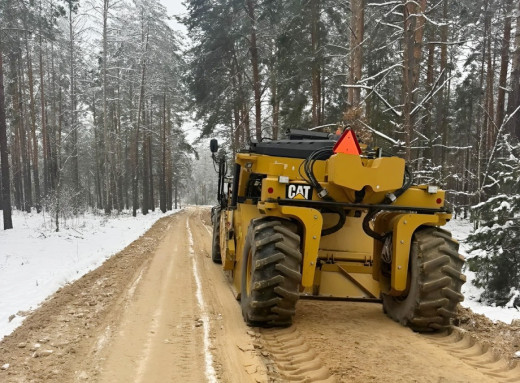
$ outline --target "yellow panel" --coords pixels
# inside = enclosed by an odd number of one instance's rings
[[[281,209],[282,214],[286,216],[294,217],[302,223],[304,231],[303,240],[303,252],[302,275],[302,286],[307,287],[313,286],[312,285],[314,278],[322,227],[323,222],[321,213],[314,209],[301,207],[287,206],[282,206]]]
[[[418,227],[422,225],[442,225],[446,222],[440,222],[448,215],[440,214],[402,214],[395,219],[393,225],[393,235],[392,239],[393,251],[391,274],[391,287],[394,293],[397,295],[405,290],[407,285],[408,269],[408,265],[410,252],[410,248],[413,234]]]
[[[403,206],[415,206],[420,207],[433,208],[438,209],[444,206],[445,200],[445,191],[441,190],[436,193],[432,194],[428,193],[425,185],[421,185],[423,186],[413,187],[410,188],[394,202],[394,205]]]
[[[325,264],[320,273],[320,281],[319,288],[315,289],[314,293],[322,296],[344,298],[366,298],[368,299],[379,298],[379,287],[378,282],[373,280],[370,274],[349,273],[350,279],[346,277],[343,273],[339,272],[339,268],[329,267],[327,268]],[[362,289],[359,285],[363,286]]]
[[[267,174],[279,176],[286,176],[292,179],[301,179],[298,171],[303,159],[270,156],[241,153],[237,155],[236,161],[241,165],[243,169],[247,166],[250,166],[250,171],[254,173]],[[318,181],[324,181],[326,162],[324,161],[316,161],[313,170]],[[249,162],[251,165],[247,165]]]
[[[355,190],[360,190],[365,186],[369,186],[375,191],[379,192],[399,189],[402,185],[403,181],[405,163],[403,159],[395,157],[378,158],[373,160],[366,160],[364,164],[360,156],[339,153],[330,157],[328,161],[328,181],[339,186]]]
[[[358,218],[347,216],[345,224],[338,232],[322,237],[320,244],[320,249],[327,250],[345,251],[359,253],[367,253],[372,254],[373,248],[373,239],[365,234],[362,227],[362,224],[365,214]],[[323,214],[324,223],[323,227],[332,227],[338,220],[338,214]]]

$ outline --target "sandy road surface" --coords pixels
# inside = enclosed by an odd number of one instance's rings
[[[520,371],[502,372],[509,367],[507,359],[496,358],[490,347],[474,341],[473,335],[455,333],[450,337],[425,337],[400,326],[385,317],[379,305],[370,303],[303,301],[298,302],[295,324],[290,329],[274,330],[249,329],[243,323],[240,310],[222,270],[210,259],[211,237],[208,209],[190,208],[180,213],[161,219],[150,231],[96,270],[58,292],[29,317],[20,328],[0,343],[0,365],[9,364],[8,368],[0,371],[0,382],[230,382],[234,383],[295,381],[304,382],[520,382]],[[504,334],[503,329],[495,335],[497,339]],[[493,330],[488,324],[486,331],[491,335]]]
[[[168,232],[155,253],[152,263],[139,282],[132,301],[127,308],[119,329],[102,352],[105,361],[100,369],[98,382],[181,382],[228,381],[247,382],[261,376],[253,370],[251,377],[246,370],[249,365],[261,366],[253,350],[246,326],[242,323],[237,304],[222,273],[209,259],[210,233],[201,218],[199,210],[190,209],[177,217],[168,227]]]

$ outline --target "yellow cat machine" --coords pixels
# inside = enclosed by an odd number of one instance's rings
[[[332,140],[329,134],[309,131],[290,131],[286,140],[259,142],[252,142],[248,150],[236,154],[231,178],[227,178],[226,161],[223,155],[219,155],[217,140],[211,142],[213,157],[219,168],[218,205],[211,210],[214,228],[212,260],[228,271],[241,306],[244,319],[249,326],[290,326],[298,299],[306,297],[353,300],[382,301],[384,310],[389,317],[417,331],[432,331],[446,328],[456,313],[457,304],[464,299],[460,289],[466,278],[460,273],[465,260],[458,252],[458,245],[449,232],[440,228],[452,217],[445,204],[445,192],[433,185],[413,185],[411,173],[402,158],[382,156],[381,150],[360,146],[353,131],[348,129]]]

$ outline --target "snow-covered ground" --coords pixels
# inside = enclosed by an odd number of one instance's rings
[[[86,214],[77,218],[60,223],[61,231],[57,233],[49,215],[33,213],[29,214],[15,211],[13,217],[14,230],[0,230],[0,339],[9,334],[23,322],[23,312],[35,309],[44,300],[62,286],[75,280],[99,266],[112,255],[121,250],[144,233],[160,218],[167,215],[157,211],[135,218],[129,213],[108,217],[100,215]]]
[[[520,311],[513,307],[502,307],[488,306],[479,302],[482,289],[476,287],[471,283],[475,277],[475,273],[471,272],[467,267],[463,271],[467,278],[467,282],[462,286],[462,292],[465,297],[464,303],[462,301],[462,306],[470,308],[473,312],[482,314],[494,321],[501,321],[509,324],[513,319],[520,319]],[[469,246],[465,241],[472,229],[472,225],[469,221],[456,219],[449,222],[444,228],[451,231],[454,238],[460,242],[459,252],[467,258],[472,257],[469,253]]]
[[[23,312],[35,309],[44,300],[62,286],[73,281],[102,264],[105,260],[125,247],[151,227],[153,223],[164,215],[158,212],[134,218],[129,214],[107,217],[88,214],[63,223],[61,231],[56,233],[48,215],[14,212],[14,230],[0,231],[0,340],[23,322]],[[513,308],[503,308],[486,306],[478,302],[480,291],[471,284],[474,274],[466,269],[468,281],[462,289],[466,299],[462,305],[471,308],[474,312],[483,314],[493,320],[499,320],[509,324],[513,319],[520,319],[520,311]],[[471,229],[471,224],[467,221],[453,220],[446,226],[461,243],[461,253],[467,257],[468,249],[465,240]]]

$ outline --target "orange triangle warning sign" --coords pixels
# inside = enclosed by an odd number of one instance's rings
[[[342,135],[336,143],[333,149],[333,153],[339,153],[359,155],[361,154],[361,150],[357,139],[353,131],[348,128]]]

